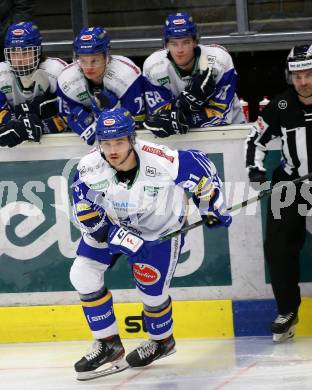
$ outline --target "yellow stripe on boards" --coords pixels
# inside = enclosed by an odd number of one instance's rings
[[[0,342],[28,342],[51,341],[82,340],[92,338],[89,328],[80,305],[65,305],[60,306],[5,307],[0,307]],[[177,301],[173,303],[174,335],[178,338],[233,337],[232,301],[228,300],[217,300],[215,301]],[[114,309],[120,332],[121,338],[135,338],[148,337],[144,328],[142,314],[143,307],[142,303],[116,303]]]

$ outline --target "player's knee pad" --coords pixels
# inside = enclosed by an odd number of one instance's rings
[[[157,306],[150,306],[144,305],[144,319],[147,330],[151,338],[157,340],[163,339],[170,336],[173,330],[172,307],[171,298],[169,297],[166,301],[161,304]]]
[[[71,268],[70,273],[70,280],[74,288],[81,294],[90,294],[103,289],[104,285],[104,273],[108,267],[108,265],[100,263],[82,256],[78,256],[75,260]]]

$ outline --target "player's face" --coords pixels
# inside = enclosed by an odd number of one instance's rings
[[[104,54],[103,53],[99,53],[97,54],[83,55],[79,55],[78,62],[86,78],[96,83],[101,83],[103,79],[103,77],[106,67],[106,58]]]
[[[14,69],[20,69],[32,66],[34,62],[34,56],[33,49],[31,48],[16,48],[10,50],[10,57],[11,65],[12,65]]]
[[[101,150],[109,164],[113,167],[118,170],[128,170],[128,165],[132,160],[127,158],[129,154],[129,150],[131,149],[131,145],[128,137],[123,137],[119,138],[106,140],[100,140],[100,146]]]
[[[292,81],[295,89],[300,96],[299,95],[299,99],[301,97],[305,99],[310,98],[312,99],[311,97],[312,93],[312,69],[307,69],[309,70],[304,70],[296,71],[291,74]]]
[[[182,68],[187,70],[192,68],[194,61],[194,49],[197,45],[197,42],[191,37],[184,38],[170,38],[167,44],[167,47],[176,65]]]

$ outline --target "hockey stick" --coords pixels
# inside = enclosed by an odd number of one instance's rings
[[[297,184],[306,180],[312,178],[312,171],[310,173],[288,182],[282,185],[268,189],[263,190],[256,196],[248,199],[242,202],[232,206],[226,209],[227,212],[232,212],[245,207],[250,204],[256,202],[266,196],[269,196],[283,188],[287,188],[290,184]],[[204,221],[203,219],[184,227],[181,229],[159,238],[158,241],[160,242],[168,240],[182,233],[184,233],[195,228],[205,224],[211,220],[211,224],[215,222],[216,218],[212,216],[208,216]]]

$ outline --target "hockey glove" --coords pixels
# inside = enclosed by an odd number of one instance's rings
[[[18,119],[20,116],[24,116],[28,114],[35,114],[41,119],[46,119],[58,114],[57,101],[57,97],[50,93],[45,93],[44,95],[40,95],[35,97],[31,102],[25,102],[18,105],[14,107],[15,114]]]
[[[214,93],[216,84],[212,74],[212,68],[208,67],[204,72],[196,74],[190,84],[190,85],[185,88],[178,97],[176,103],[177,107],[181,108],[185,112],[193,112],[200,111],[204,105]]]
[[[248,174],[250,182],[250,186],[255,190],[258,191],[260,186],[267,181],[265,171],[262,171],[260,170],[256,167],[253,167],[249,168],[249,174]]]
[[[177,110],[163,110],[147,116],[146,120],[143,124],[145,128],[149,130],[157,137],[164,138],[172,135],[179,134],[184,134],[188,132],[189,128],[186,122],[186,119],[184,115],[181,110]]]
[[[94,95],[91,99],[92,103],[92,109],[94,113],[98,116],[103,110],[104,109],[110,109],[114,108],[117,104],[118,103],[118,99],[116,95],[112,92],[105,88],[101,90],[96,90],[94,91]]]
[[[37,142],[39,143],[42,132],[41,122],[35,114],[31,114],[26,117],[21,117],[17,120],[10,120],[7,125],[3,126],[0,130],[0,146],[4,146],[13,147],[17,145],[26,140]]]
[[[131,232],[127,228],[114,225],[113,224],[109,231],[108,237],[108,241],[109,249],[111,255],[121,253],[129,257],[137,257],[146,253],[144,242],[144,240],[137,235]]]
[[[82,107],[78,106],[73,109],[68,117],[68,124],[69,128],[75,132],[85,141],[90,145],[94,144],[95,138],[95,122],[93,114]]]
[[[215,189],[214,194],[209,201],[208,213],[202,217],[205,221],[206,219],[205,225],[209,228],[225,227],[229,227],[232,222],[232,217],[228,213],[225,207],[224,208],[223,198],[222,194],[219,189]]]

